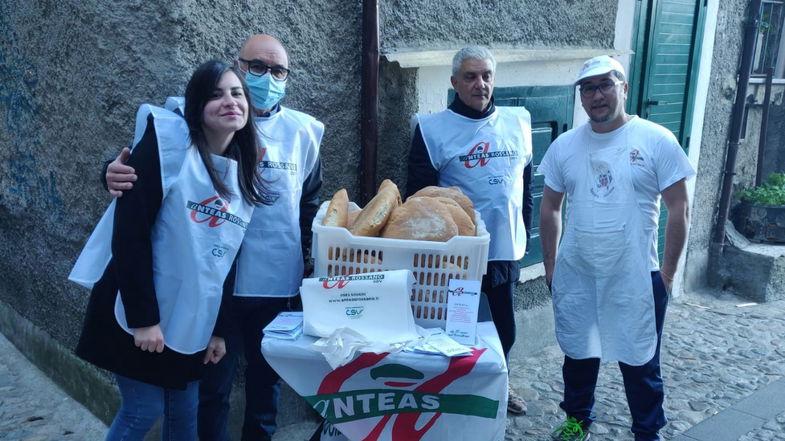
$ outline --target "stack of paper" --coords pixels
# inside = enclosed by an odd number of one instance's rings
[[[285,311],[278,314],[278,316],[269,323],[263,330],[264,335],[275,338],[293,340],[298,338],[302,332],[303,326],[303,312],[300,311],[292,312]]]
[[[404,348],[405,351],[428,354],[434,354],[443,355],[448,357],[461,356],[467,356],[472,354],[470,348],[459,343],[450,337],[440,328],[434,328],[430,329],[422,329],[424,337],[416,342],[413,342]]]

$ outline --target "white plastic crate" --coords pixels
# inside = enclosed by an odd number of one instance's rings
[[[446,242],[439,242],[354,236],[345,228],[322,226],[322,220],[329,204],[326,200],[321,206],[312,224],[313,237],[312,254],[315,262],[314,277],[328,277],[390,270],[407,269],[412,271],[417,282],[412,292],[411,302],[416,323],[424,327],[444,327],[446,321],[448,284],[450,279],[460,279],[481,280],[486,271],[490,237],[479,213],[475,211],[477,233],[476,237],[456,236]],[[356,204],[350,203],[349,211],[360,210]]]

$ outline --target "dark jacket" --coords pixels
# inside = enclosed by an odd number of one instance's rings
[[[201,378],[204,367],[203,362],[205,350],[188,356],[165,347],[162,353],[142,351],[134,345],[134,337],[118,326],[113,307],[119,289],[129,327],[134,328],[151,326],[159,323],[158,307],[153,280],[152,243],[150,234],[161,206],[162,190],[157,140],[153,124],[148,119],[148,126],[142,139],[129,158],[128,164],[133,167],[139,178],[134,187],[117,200],[112,238],[112,258],[102,277],[94,286],[89,300],[82,332],[76,351],[77,355],[89,362],[120,375],[166,388],[185,389],[187,383]],[[213,335],[223,336],[231,294],[225,291]]]

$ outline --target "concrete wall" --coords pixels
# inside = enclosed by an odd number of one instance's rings
[[[689,291],[706,285],[714,279],[708,270],[709,264],[709,246],[713,227],[716,219],[722,173],[724,166],[730,116],[736,91],[736,78],[741,49],[742,23],[747,2],[742,0],[719,1],[719,7],[713,54],[704,53],[701,57],[712,57],[711,78],[706,102],[692,211],[689,238],[685,260],[685,289]]]
[[[460,1],[438,0],[381,0],[382,30],[382,49],[385,53],[407,49],[455,49],[472,44],[481,44],[496,48],[524,47],[529,48],[599,47],[613,47],[616,0],[587,0],[578,2],[573,0],[544,1],[532,0]]]

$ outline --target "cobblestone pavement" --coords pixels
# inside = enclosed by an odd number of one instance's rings
[[[3,355],[0,359],[0,441],[72,441],[103,440],[107,427],[81,405],[73,400],[19,352],[4,336],[0,333],[0,351]]]
[[[758,305],[742,306],[745,300],[726,295],[720,297],[697,294],[683,297],[671,302],[666,317],[662,348],[662,367],[666,390],[665,408],[669,423],[661,432],[663,439],[667,440],[725,409],[785,374],[785,302],[781,301]],[[564,392],[561,377],[562,354],[557,350],[529,359],[521,366],[511,366],[511,383],[529,403],[528,415],[508,418],[507,440],[547,440],[551,429],[562,422],[564,415],[558,406]],[[634,436],[628,431],[631,424],[622,381],[617,364],[602,364],[596,395],[595,409],[597,418],[591,429],[593,440],[632,441]],[[785,440],[785,414],[739,439],[745,441]]]
[[[663,372],[666,388],[666,414],[671,422],[662,430],[663,439],[667,440],[721,411],[785,375],[785,301],[740,307],[744,300],[728,296],[720,297],[696,294],[671,301],[666,318],[662,352]],[[73,401],[27,361],[1,334],[0,351],[7,355],[0,360],[0,441],[102,440],[107,428],[79,404]],[[529,411],[526,416],[509,416],[506,440],[548,440],[551,429],[562,422],[563,414],[558,406],[563,389],[561,378],[561,353],[555,348],[511,367],[511,383],[528,401]],[[618,367],[613,363],[602,366],[596,396],[597,421],[591,428],[593,441],[631,441],[630,420]],[[739,441],[785,440],[785,412],[760,427],[740,437]],[[299,441],[308,430],[289,427],[275,435],[289,434],[287,441]]]

